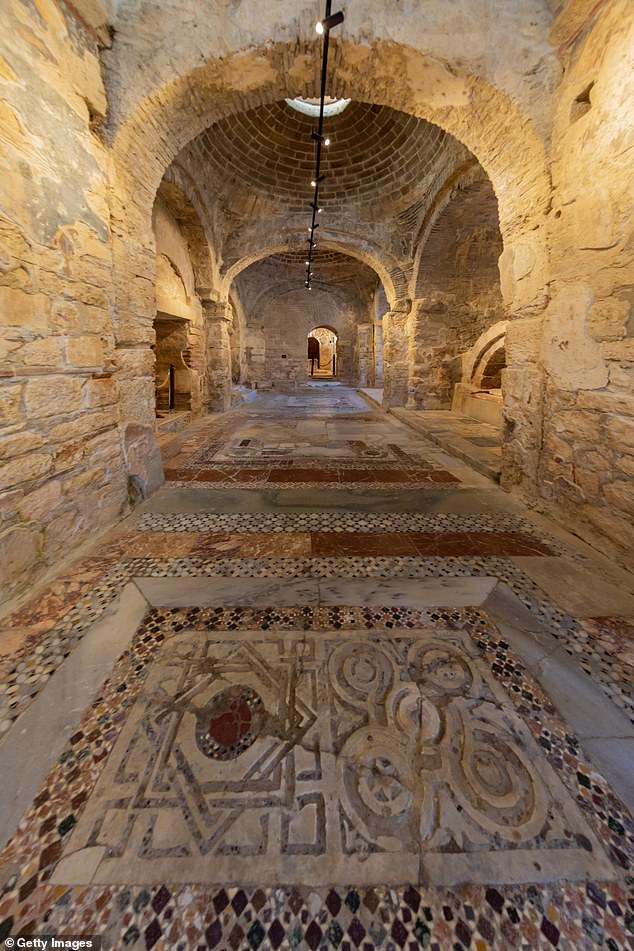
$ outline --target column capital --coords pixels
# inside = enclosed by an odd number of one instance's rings
[[[228,302],[215,300],[210,297],[200,297],[204,316],[208,322],[213,322],[224,321],[231,323],[233,319],[233,310],[231,306]]]
[[[411,298],[403,298],[394,301],[389,308],[389,311],[384,316],[388,316],[395,313],[406,314],[410,311],[412,304]]]

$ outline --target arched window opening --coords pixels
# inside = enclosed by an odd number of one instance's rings
[[[506,352],[504,346],[493,352],[493,353],[487,361],[484,370],[480,386],[484,390],[501,389],[502,383],[502,371],[506,366]]]

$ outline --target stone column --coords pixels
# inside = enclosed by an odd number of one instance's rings
[[[233,317],[231,305],[225,302],[220,302],[201,296],[205,322],[207,367],[206,403],[209,412],[220,412],[230,408],[232,387],[231,376],[231,345],[229,332]]]
[[[446,302],[435,296],[414,301],[409,326],[409,365],[408,408],[425,410],[449,409],[451,405],[452,391],[450,371],[450,362],[456,355],[455,351],[456,343],[452,342],[449,330],[452,319]]]
[[[408,350],[408,325],[410,306],[410,300],[405,300],[396,302],[383,318],[384,358],[384,374],[383,405],[386,409],[395,406],[405,406],[407,402],[409,373]]]
[[[127,498],[135,503],[159,487],[164,480],[162,460],[156,439],[154,352],[155,338],[154,322],[156,315],[155,262],[151,234],[137,240],[124,240],[113,225],[113,255],[115,279],[115,296],[113,312],[115,379],[118,392],[119,429],[127,479]]]
[[[357,354],[358,368],[357,385],[361,387],[368,387],[370,383],[371,357],[371,337],[372,325],[368,323],[357,325]]]
[[[382,321],[375,321],[373,325],[374,337],[373,348],[374,346],[374,387],[383,388],[384,378],[384,349],[383,322]]]

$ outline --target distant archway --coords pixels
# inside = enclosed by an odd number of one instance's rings
[[[308,372],[311,377],[317,379],[331,379],[337,376],[337,345],[338,335],[334,329],[324,326],[320,326],[310,331],[308,335]]]

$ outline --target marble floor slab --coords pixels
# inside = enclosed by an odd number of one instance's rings
[[[591,568],[579,565],[567,558],[559,558],[555,570],[541,559],[532,557],[520,557],[517,562],[524,572],[530,577],[552,598],[568,612],[579,617],[612,616],[632,616],[634,612],[634,591],[612,584],[603,577],[597,575]]]
[[[345,510],[368,512],[393,512],[444,511],[448,512],[517,511],[517,502],[499,491],[454,488],[443,490],[430,486],[423,489],[406,486],[395,489],[386,487],[320,487],[317,493],[314,488],[289,488],[277,489],[271,486],[246,489],[241,487],[195,488],[188,486],[169,486],[161,489],[141,504],[140,510],[150,512],[212,511],[223,512],[253,512]]]

